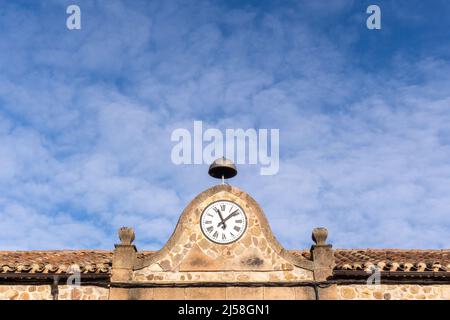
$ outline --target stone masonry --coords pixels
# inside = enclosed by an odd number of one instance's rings
[[[111,297],[123,299],[142,297],[157,299],[164,299],[168,296],[191,299],[197,298],[225,299],[229,296],[234,296],[244,293],[252,298],[274,298],[279,297],[292,298],[310,296],[309,289],[304,290],[301,283],[324,279],[331,274],[333,261],[330,246],[325,244],[326,236],[321,229],[316,232],[316,237],[321,239],[313,249],[316,259],[312,261],[298,255],[294,255],[282,248],[273,235],[264,214],[258,204],[247,194],[236,188],[226,185],[221,185],[212,188],[197,196],[184,211],[172,236],[162,249],[148,258],[138,259],[137,250],[131,243],[135,236],[127,229],[121,229],[122,244],[117,245],[113,261]],[[248,220],[247,230],[241,239],[229,245],[220,245],[207,240],[200,229],[200,217],[202,212],[209,204],[219,200],[233,201],[244,209]],[[209,283],[208,288],[175,288],[195,283]],[[286,288],[276,286],[277,281],[281,284],[298,281],[299,286]],[[237,282],[241,285],[249,284],[247,288],[234,287]],[[144,289],[145,286],[153,286],[153,289]],[[170,285],[174,288],[168,288],[163,285]]]
[[[199,194],[183,211],[172,235],[164,247],[157,251],[139,251],[133,243],[135,235],[131,228],[120,228],[119,233],[120,243],[115,246],[114,252],[103,250],[20,251],[14,252],[0,251],[0,300],[164,300],[172,299],[183,300],[231,299],[274,300],[352,300],[356,299],[371,300],[425,299],[450,300],[450,250],[389,250],[377,249],[355,250],[334,250],[327,242],[328,231],[324,228],[314,228],[312,235],[314,243],[309,250],[285,250],[273,234],[263,211],[252,197],[235,187],[227,185],[218,185]],[[247,218],[247,229],[240,239],[226,246],[209,241],[200,229],[200,218],[203,211],[210,203],[221,200],[233,201],[243,209]],[[366,283],[374,270],[379,270],[381,282],[370,285]],[[78,273],[80,285],[72,286],[67,284],[74,273]]]

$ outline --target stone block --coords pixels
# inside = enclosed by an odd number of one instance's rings
[[[184,300],[185,298],[185,289],[183,288],[153,288],[153,299],[156,300]]]
[[[356,293],[354,288],[350,287],[344,287],[340,288],[341,297],[344,299],[348,300],[355,299],[356,297]]]
[[[226,298],[226,288],[224,287],[193,287],[189,288],[185,288],[185,296],[187,300],[225,300]]]
[[[337,289],[337,285],[330,285],[332,286],[321,288],[319,286],[318,290],[319,294],[319,299],[322,300],[337,300],[338,298]]]
[[[264,296],[264,291],[262,287],[227,287],[226,290],[226,299],[231,300],[263,300]]]
[[[373,293],[373,297],[378,300],[382,300],[383,298],[383,292],[381,291],[374,291]]]
[[[450,300],[450,285],[444,285],[446,286],[442,286],[442,299],[446,300]]]
[[[119,268],[121,269],[113,268],[112,271],[112,275],[111,277],[112,281],[118,281],[118,282],[122,281],[126,281],[131,280],[132,272],[130,269],[125,269]]]
[[[295,299],[298,300],[315,300],[316,298],[314,288],[309,286],[304,286],[300,287],[296,287],[294,288],[295,292]]]
[[[121,288],[110,288],[110,294],[109,299],[112,300],[129,300],[129,289]]]
[[[267,300],[295,300],[296,297],[295,288],[291,287],[264,287],[264,299]]]
[[[194,245],[187,255],[183,260],[180,265],[179,270],[182,271],[209,271],[220,270],[220,265],[217,260],[212,258],[207,255],[196,245]]]
[[[115,245],[115,247],[112,264],[113,268],[117,268],[122,269],[120,268],[130,269],[133,267],[137,251],[135,246],[133,245]]]
[[[153,300],[154,298],[154,288],[136,288],[130,290],[129,299],[132,300]]]

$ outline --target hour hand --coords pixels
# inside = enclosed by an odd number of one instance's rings
[[[224,219],[222,219],[222,221],[217,225],[220,226],[221,224],[225,225],[225,222],[231,218],[239,214],[239,212],[237,211],[235,211],[229,215]]]

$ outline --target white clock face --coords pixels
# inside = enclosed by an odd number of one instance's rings
[[[223,200],[224,201],[218,201],[211,204],[203,211],[200,221],[200,226],[202,231],[207,238],[212,241],[219,244],[228,244],[237,240],[244,234],[247,226],[247,218],[241,207],[232,202]]]

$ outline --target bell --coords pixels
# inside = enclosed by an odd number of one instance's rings
[[[237,170],[235,166],[232,161],[223,157],[218,159],[217,159],[210,165],[208,173],[210,176],[218,179],[222,179],[222,180],[231,178],[237,175]]]

